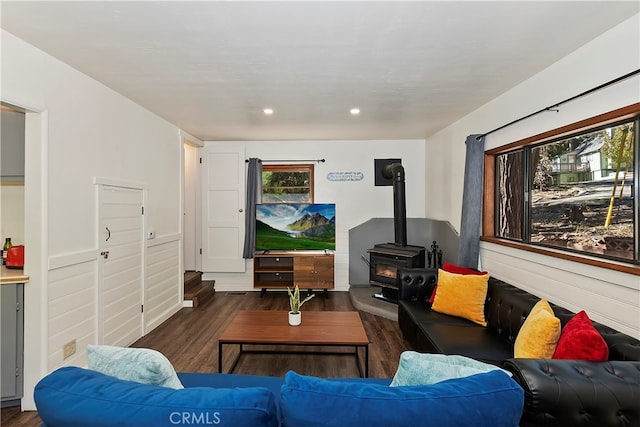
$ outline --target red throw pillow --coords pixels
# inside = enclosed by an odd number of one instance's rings
[[[595,328],[587,313],[583,310],[578,313],[571,319],[566,324],[562,329],[560,337],[555,351],[553,355],[553,359],[572,359],[594,361],[607,361],[609,357],[609,352],[607,344],[601,335]]]
[[[450,273],[466,275],[484,275],[488,273],[485,271],[480,271],[455,265],[446,261],[441,269]],[[429,299],[429,303],[433,303],[436,294],[437,288],[437,283]]]
[[[473,269],[459,266],[446,262],[445,262],[442,269],[450,273],[466,275],[484,275],[488,273],[485,271],[480,271]]]

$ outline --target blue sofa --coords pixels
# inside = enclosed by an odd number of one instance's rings
[[[76,367],[63,367],[44,377],[36,386],[34,395],[39,415],[47,427],[61,427],[213,425],[240,427],[279,426],[342,426],[365,425],[370,427],[409,426],[465,426],[516,427],[521,416],[524,398],[522,388],[504,372],[493,371],[421,386],[390,387],[391,380],[370,378],[326,379],[301,375],[291,371],[283,378],[251,375],[227,374],[177,373],[185,389],[177,389],[122,380],[87,369]]]

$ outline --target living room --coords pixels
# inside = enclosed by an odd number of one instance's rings
[[[348,290],[348,264],[362,261],[348,259],[348,229],[372,218],[392,217],[391,187],[374,187],[372,175],[375,158],[401,158],[407,174],[407,213],[409,218],[426,218],[448,221],[458,232],[460,228],[466,136],[483,133],[600,85],[639,68],[638,13],[637,9],[593,38],[581,40],[571,52],[549,61],[547,66],[516,81],[508,89],[479,104],[468,106],[468,111],[437,131],[414,138],[391,137],[356,140],[325,136],[309,140],[250,140],[202,139],[189,132],[188,121],[173,123],[66,63],[48,53],[46,44],[39,47],[11,33],[3,10],[2,53],[2,101],[26,110],[25,245],[25,272],[30,277],[25,289],[24,409],[36,409],[32,397],[34,385],[49,372],[66,365],[86,365],[85,346],[101,341],[103,333],[96,297],[101,258],[97,241],[103,230],[98,228],[97,185],[133,187],[145,192],[144,230],[155,232],[155,239],[145,241],[145,306],[143,334],[149,333],[182,308],[181,288],[182,202],[183,171],[181,161],[184,140],[191,141],[205,149],[223,146],[242,151],[242,159],[256,157],[267,159],[326,159],[316,166],[315,200],[336,203],[338,209],[335,290]],[[480,267],[495,276],[571,310],[586,309],[594,320],[637,338],[640,334],[638,266],[632,264],[627,272],[483,241],[480,245]],[[487,137],[486,151],[637,103],[640,78],[636,76],[595,93],[506,128]],[[242,273],[206,272],[220,291],[253,290],[250,260]],[[325,178],[329,172],[363,172],[363,181],[333,183]],[[76,339],[78,352],[64,360],[62,345]],[[483,63],[500,79],[503,72]],[[163,281],[155,280],[160,269]]]

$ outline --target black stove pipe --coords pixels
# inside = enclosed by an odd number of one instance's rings
[[[403,247],[407,246],[406,204],[405,183],[404,167],[399,163],[393,163],[384,167],[382,174],[387,179],[392,178],[393,182],[394,214],[394,244],[397,246]]]

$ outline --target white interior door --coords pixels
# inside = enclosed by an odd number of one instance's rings
[[[245,175],[245,165],[244,152],[243,148],[225,147],[213,145],[205,148],[203,158],[203,195],[202,199],[203,215],[203,228],[202,267],[203,272],[244,272],[246,263],[243,257],[244,235]]]
[[[99,248],[102,255],[99,268],[99,318],[98,338],[100,343],[108,345],[127,346],[142,336],[143,330],[142,306],[143,302],[143,194],[143,190],[106,185],[99,185]]]

